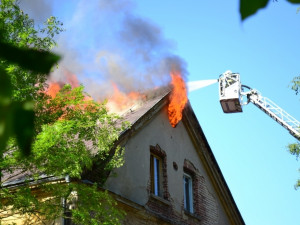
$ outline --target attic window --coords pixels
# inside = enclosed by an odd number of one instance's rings
[[[161,183],[162,175],[161,169],[162,167],[162,160],[158,157],[152,154],[150,156],[150,162],[151,180],[151,193],[152,193],[157,196],[161,196],[162,198],[162,181]]]
[[[168,189],[167,175],[166,154],[160,147],[161,146],[157,145],[155,146],[150,146],[150,180],[151,184],[150,189],[151,194],[158,196],[166,200],[170,199],[169,198]]]
[[[185,210],[190,213],[193,213],[193,186],[192,177],[190,175],[186,174],[185,173],[183,177],[184,195],[184,210]]]
[[[188,215],[192,215],[195,217],[200,217],[201,213],[201,208],[200,210],[201,205],[200,202],[202,197],[200,191],[199,191],[201,187],[200,180],[202,179],[200,175],[198,170],[191,161],[190,161],[186,159],[184,160],[183,173],[183,191],[184,209],[184,213],[185,211]]]

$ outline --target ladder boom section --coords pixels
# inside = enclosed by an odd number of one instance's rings
[[[300,126],[300,122],[290,115],[285,111],[269,99],[258,94],[257,91],[253,90],[252,89],[251,94],[247,94],[248,98],[248,101],[252,102],[255,105],[263,111],[281,125],[289,131],[296,139],[300,140],[300,134],[299,130]]]

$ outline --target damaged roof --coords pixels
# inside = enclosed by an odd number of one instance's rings
[[[139,101],[133,105],[121,115],[121,120],[117,122],[117,126],[126,121],[130,123],[131,126],[138,122],[144,115],[160,101],[166,97],[169,94],[170,90],[168,87],[158,88],[157,91],[151,91],[145,94],[145,101]],[[19,185],[25,182],[26,180],[30,182],[35,182],[35,180],[31,177],[32,173],[18,169],[10,173],[3,173],[1,180],[5,182],[1,183],[3,187],[11,187]],[[40,179],[44,181],[48,180],[59,179],[64,179],[64,177],[57,177],[41,174]],[[130,129],[130,128],[120,133],[120,137]],[[89,145],[88,141],[86,144]]]
[[[243,219],[235,202],[228,186],[225,180],[212,151],[202,129],[194,112],[191,106],[190,102],[188,102],[183,110],[183,114],[182,121],[190,136],[195,146],[195,148],[208,174],[212,181],[214,187],[229,217],[233,224],[245,224]],[[130,110],[122,117],[126,120],[130,122],[132,126],[128,130],[124,131],[120,137],[122,139],[130,138],[131,135],[135,133],[140,129],[161,109],[169,103],[169,98],[170,90],[166,90],[154,98],[144,103],[140,108]]]
[[[189,102],[188,102],[184,108],[182,121],[196,147],[195,148],[206,170],[210,177],[218,195],[227,212],[227,213],[232,220],[234,224],[244,224],[243,219],[237,207],[229,189],[207,140],[195,114]],[[170,88],[161,88],[154,92],[150,95],[148,95],[145,101],[139,102],[131,107],[122,115],[121,114],[122,120],[119,122],[127,121],[132,125],[127,129],[120,134],[119,143],[122,143],[123,140],[129,138],[151,120],[155,114],[168,104],[169,100]],[[28,174],[23,174],[23,176],[16,177],[12,180],[9,180],[2,185],[4,186],[15,186],[24,182]],[[43,176],[40,178],[44,180],[49,179],[56,179],[51,176]],[[64,177],[60,177],[59,179],[64,179]]]
[[[163,100],[170,93],[170,89],[166,87],[164,87],[151,92],[151,94],[147,94],[145,98],[147,99],[144,101],[139,102],[131,107],[122,115],[121,114],[122,120],[123,121],[127,121],[132,125],[134,124],[144,115],[159,102]]]

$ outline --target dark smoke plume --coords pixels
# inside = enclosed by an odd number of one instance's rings
[[[134,2],[127,0],[91,0],[87,2],[86,0],[64,1],[55,0],[51,1],[44,0],[40,1],[41,8],[36,7],[31,3],[36,1],[30,0],[32,15],[40,16],[53,11],[54,6],[61,4],[61,7],[68,9],[64,17],[58,19],[65,23],[66,32],[62,33],[58,40],[58,47],[54,50],[62,55],[64,59],[60,62],[59,69],[52,74],[52,80],[66,81],[64,73],[66,70],[77,75],[80,82],[84,84],[87,90],[93,97],[97,99],[109,96],[112,91],[112,83],[116,84],[123,92],[135,91],[143,91],[157,87],[168,85],[170,81],[170,71],[174,69],[181,72],[184,77],[187,73],[186,68],[186,63],[178,56],[172,54],[175,44],[171,41],[164,37],[163,32],[159,27],[149,20],[138,15],[134,11]],[[51,6],[45,7],[51,2]]]

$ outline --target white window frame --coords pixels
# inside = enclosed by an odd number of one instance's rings
[[[185,173],[184,172],[183,178],[183,182],[184,200],[184,210],[190,213],[192,213],[194,212],[193,207],[193,181],[191,176]]]
[[[163,180],[161,168],[162,166],[162,159],[159,157],[153,154],[151,154],[151,157],[153,157],[153,161],[151,163],[154,165],[151,165],[153,169],[153,178],[150,179],[153,179],[153,189],[152,191],[155,196],[163,197],[162,196],[163,191],[162,182],[162,178]]]
[[[154,172],[153,170],[154,174],[153,172],[154,178],[154,194],[157,196],[161,195],[160,194],[160,161],[157,157],[153,156],[153,164]]]

